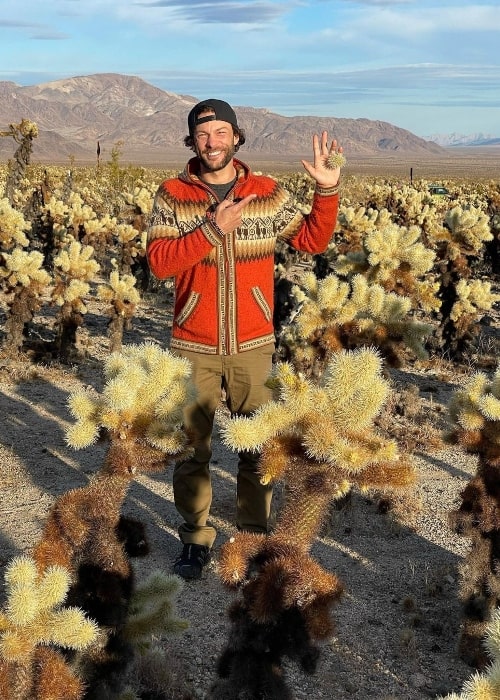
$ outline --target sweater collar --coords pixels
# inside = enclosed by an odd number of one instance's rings
[[[197,173],[199,172],[199,161],[198,157],[194,157],[189,160],[179,177],[186,182],[192,182],[201,183],[202,181]],[[250,174],[250,169],[248,165],[234,157],[233,163],[237,173],[237,180],[240,181],[246,180]]]

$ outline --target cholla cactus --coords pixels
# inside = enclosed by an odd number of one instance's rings
[[[111,354],[104,364],[105,383],[102,393],[85,390],[74,392],[69,399],[69,408],[77,422],[67,429],[66,438],[69,445],[76,449],[91,446],[99,437],[107,437],[110,442],[103,465],[86,486],[66,492],[57,498],[47,518],[41,539],[34,549],[34,556],[38,569],[43,572],[53,565],[65,566],[74,576],[70,600],[85,609],[108,633],[107,642],[82,665],[92,670],[86,679],[95,696],[108,697],[108,692],[118,692],[126,681],[124,671],[133,656],[133,645],[129,638],[144,639],[143,615],[167,625],[168,606],[164,598],[173,590],[171,585],[157,580],[156,613],[139,607],[144,601],[139,592],[136,614],[125,633],[134,587],[134,577],[128,554],[129,549],[121,534],[124,528],[121,509],[135,474],[165,470],[169,459],[190,453],[189,439],[182,427],[183,409],[194,396],[189,363],[152,344],[139,346],[129,346],[124,352]],[[150,593],[155,585],[153,580],[149,587]],[[159,603],[163,591],[163,603]]]
[[[236,418],[226,423],[223,430],[223,440],[235,450],[260,450],[267,445],[276,443],[268,457],[264,457],[260,469],[263,482],[275,481],[291,468],[286,459],[278,459],[279,452],[288,453],[291,446],[295,451],[299,440],[301,457],[334,473],[329,499],[341,496],[348,485],[357,484],[364,489],[382,479],[402,485],[406,484],[410,473],[408,464],[398,458],[396,444],[392,441],[385,441],[372,434],[370,425],[387,398],[389,387],[381,375],[382,359],[373,349],[363,349],[352,352],[341,351],[331,357],[318,386],[299,375],[287,362],[276,365],[270,384],[279,392],[279,399],[266,403],[254,413],[253,417]]]
[[[381,216],[387,215],[390,221],[390,214],[385,210],[381,213],[375,209],[362,206],[355,207],[348,204],[340,204],[334,238],[323,253],[316,256],[316,275],[322,267],[325,271],[323,277],[331,271],[339,256],[349,252],[355,254],[360,252],[362,248],[362,237],[368,232],[374,230]]]
[[[81,195],[77,192],[72,191],[69,196],[68,201],[68,219],[66,224],[70,234],[78,240],[87,233],[87,225],[91,231],[96,223],[97,224],[98,218],[96,213],[91,206],[85,203]]]
[[[388,385],[382,377],[380,357],[372,350],[342,352],[332,357],[318,386],[297,374],[289,364],[277,364],[271,382],[279,396],[261,407],[251,416],[228,420],[223,429],[223,440],[234,450],[261,450],[260,473],[263,484],[283,480],[288,487],[286,502],[271,536],[242,532],[222,547],[218,570],[227,587],[242,589],[242,599],[233,605],[230,615],[233,626],[229,643],[219,662],[219,680],[209,697],[236,697],[236,689],[244,689],[249,697],[261,697],[264,687],[268,698],[291,698],[281,667],[282,657],[289,656],[298,661],[305,672],[314,673],[319,653],[312,640],[326,638],[334,629],[329,609],[341,597],[343,586],[335,575],[324,570],[310,557],[309,552],[331,501],[340,498],[355,484],[364,491],[374,487],[407,488],[414,480],[413,469],[407,460],[399,457],[395,443],[381,438],[372,430],[372,422],[388,395]]]
[[[5,194],[6,198],[13,204],[15,193],[25,175],[26,169],[30,162],[32,147],[32,140],[38,136],[38,128],[35,123],[27,119],[23,119],[19,124],[9,124],[9,131],[0,132],[0,136],[12,136],[19,145],[14,154],[13,161],[10,165],[9,173],[6,181]]]
[[[182,427],[183,408],[194,396],[189,363],[152,344],[127,347],[123,352],[110,355],[104,364],[105,384],[102,393],[81,389],[70,395],[68,402],[70,410],[76,421],[67,429],[66,440],[73,449],[83,449],[93,444],[104,432],[110,443],[103,468],[84,489],[77,489],[62,495],[56,503],[46,525],[45,534],[36,550],[36,559],[42,570],[52,564],[59,564],[73,570],[83,556],[90,558],[97,548],[111,546],[110,541],[114,542],[120,555],[116,554],[109,559],[117,566],[123,565],[122,575],[128,575],[128,567],[116,533],[111,539],[108,530],[116,528],[119,520],[119,511],[131,481],[136,473],[164,470],[168,457],[178,456],[189,451],[189,439]],[[108,534],[102,536],[101,529]],[[103,554],[102,560],[109,561]]]
[[[500,496],[498,488],[500,481],[500,367],[491,380],[482,372],[474,374],[453,396],[448,407],[453,426],[448,439],[457,443],[470,452],[478,454],[479,462],[476,474],[461,494],[462,502],[459,508],[451,514],[450,519],[454,528],[458,533],[471,539],[471,549],[462,566],[460,594],[464,604],[464,621],[460,644],[461,655],[468,663],[480,667],[487,662],[481,640],[493,610],[500,606],[500,578],[498,566],[500,559]]]
[[[493,613],[491,622],[486,627],[483,642],[484,648],[489,660],[489,663],[482,673],[476,673],[464,683],[461,693],[452,693],[441,698],[440,700],[497,700],[500,696],[500,608]]]
[[[8,198],[4,198],[0,200],[0,251],[8,251],[17,246],[26,247],[30,244],[25,232],[31,230],[31,224],[25,220],[22,214],[14,209],[10,204]]]
[[[113,353],[104,363],[105,386],[100,396],[85,390],[77,391],[70,397],[69,407],[77,422],[67,430],[67,443],[76,449],[84,448],[95,443],[102,428],[107,431],[112,443],[120,445],[122,450],[139,446],[172,455],[178,455],[188,447],[188,439],[181,426],[184,407],[194,399],[195,391],[190,378],[191,369],[188,362],[151,343],[127,346],[121,353]],[[130,463],[130,468],[135,467],[133,458]]]
[[[36,251],[27,252],[19,248],[15,248],[11,254],[5,253],[0,256],[0,279],[2,279],[2,286],[8,297],[8,309],[5,327],[6,335],[4,347],[8,354],[15,355],[21,350],[25,339],[25,328],[41,305],[41,295],[51,281],[49,273],[42,268],[43,260],[43,255]]]
[[[84,298],[90,291],[90,282],[101,268],[94,258],[94,249],[90,246],[84,246],[74,239],[67,244],[54,259],[55,279],[55,284],[52,296],[53,303],[61,307],[58,317],[56,346],[58,355],[63,361],[70,359],[76,352],[76,331],[83,322],[82,314],[87,313]]]
[[[120,259],[118,262],[118,267],[121,272],[128,274],[132,272],[133,268],[137,267],[137,261],[141,258],[145,258],[145,248],[142,242],[142,234],[143,230],[129,224],[121,224],[115,227],[113,234],[116,240],[118,249],[120,252]]]
[[[357,273],[364,274],[369,282],[382,285],[386,291],[391,291],[411,297],[419,305],[427,311],[439,309],[440,303],[437,298],[429,299],[428,280],[423,280],[426,293],[420,294],[421,279],[432,269],[436,255],[434,251],[427,249],[420,240],[422,230],[417,226],[402,227],[391,222],[367,232],[362,241],[362,250],[347,253],[339,256],[333,267],[337,274],[349,277]]]
[[[92,216],[86,219],[82,219],[79,225],[79,229],[83,232],[79,240],[83,243],[92,247],[95,252],[95,257],[99,259],[105,265],[110,265],[109,250],[113,243],[113,238],[116,228],[120,225],[115,217],[108,214],[98,217],[87,204],[85,208],[92,212]]]
[[[500,295],[492,292],[490,282],[476,279],[471,281],[465,280],[459,280],[456,285],[457,301],[455,301],[450,313],[450,319],[457,324],[461,322],[469,325],[471,316],[475,321],[479,312],[491,310],[492,306],[500,300]]]
[[[133,192],[127,192],[123,195],[127,203],[137,209],[139,213],[146,215],[150,215],[152,211],[155,188],[149,188],[145,183],[139,182],[134,188]]]
[[[42,209],[42,221],[47,225],[52,227],[54,239],[58,241],[60,247],[74,240],[80,241],[86,244],[93,243],[104,245],[106,241],[110,239],[111,232],[116,224],[116,220],[108,215],[99,219],[93,208],[85,202],[81,194],[71,189],[64,201],[58,198],[57,194],[53,194],[45,203]]]
[[[488,217],[481,209],[472,206],[466,209],[456,206],[446,214],[446,223],[448,227],[437,241],[438,261],[437,267],[439,272],[440,288],[438,295],[442,301],[440,312],[440,327],[435,337],[438,347],[458,359],[465,355],[469,348],[473,347],[480,328],[478,323],[484,311],[489,309],[497,299],[490,292],[489,284],[478,281],[467,283],[472,274],[470,262],[481,257],[484,243],[492,240],[493,236],[489,228]]]
[[[422,340],[432,332],[432,325],[414,321],[409,315],[412,303],[409,298],[386,292],[381,285],[368,283],[363,275],[355,275],[350,282],[342,281],[333,274],[320,281],[310,272],[302,278],[303,291],[298,287],[293,288],[296,298],[302,305],[292,323],[279,335],[279,353],[309,374],[319,376],[325,363],[332,354],[340,350],[363,346],[377,346],[388,363],[396,366],[401,363],[397,347],[404,344],[414,352],[418,358],[423,359],[427,356]]]
[[[58,566],[50,567],[40,576],[35,561],[31,557],[21,556],[14,559],[7,568],[5,578],[7,593],[7,601],[4,610],[0,612],[0,695],[3,700],[79,700],[83,697],[84,685],[74,674],[62,655],[57,650],[57,646],[81,651],[89,646],[96,640],[98,631],[96,624],[85,617],[79,608],[63,607],[70,585],[70,576],[67,570]]]
[[[137,289],[135,288],[136,280],[132,275],[124,274],[121,278],[118,270],[114,270],[110,273],[109,284],[105,285],[99,285],[98,290],[98,297],[103,300],[111,303],[111,319],[109,323],[108,330],[110,341],[110,351],[115,352],[121,350],[124,329],[129,327],[137,305],[140,300],[140,295]]]
[[[183,633],[189,626],[188,622],[176,616],[176,602],[179,594],[183,589],[183,582],[179,577],[165,574],[159,571],[153,571],[149,576],[128,591],[128,605],[126,614],[119,624],[113,624],[114,630],[107,649],[100,653],[84,654],[78,666],[84,669],[87,683],[87,697],[120,698],[120,700],[139,700],[146,697],[164,697],[163,693],[171,690],[173,680],[169,665],[165,663],[165,650],[162,650],[162,668],[156,665],[159,651],[154,639],[169,637]],[[145,670],[156,671],[153,677],[146,676]],[[100,580],[101,593],[104,588],[102,574]],[[82,595],[89,597],[89,589]],[[110,589],[114,580],[109,580]]]
[[[338,168],[342,168],[346,166],[347,161],[343,153],[335,151],[329,154],[326,159],[326,167],[333,170]]]
[[[445,219],[446,224],[450,231],[451,237],[448,247],[448,253],[453,260],[461,254],[461,248],[464,248],[466,253],[470,255],[479,254],[485,242],[492,240],[493,236],[490,229],[488,215],[479,208],[475,207],[464,208],[457,206],[447,212]]]
[[[53,232],[53,238],[58,240],[63,243],[68,235],[69,221],[69,206],[59,199],[57,199],[55,195],[51,195],[49,199],[44,204],[41,209],[41,215],[42,221],[46,226],[51,228]]]
[[[129,614],[123,630],[124,637],[143,653],[151,649],[153,636],[178,634],[190,627],[187,621],[177,618],[175,611],[175,602],[183,588],[183,581],[176,575],[166,575],[160,571],[153,571],[145,580],[138,584],[130,599]]]
[[[341,205],[339,211],[337,222],[337,226],[342,230],[353,232],[355,231],[362,233],[373,229],[375,220],[377,215],[377,210],[364,207],[357,207]]]

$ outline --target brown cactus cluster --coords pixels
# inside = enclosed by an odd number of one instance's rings
[[[130,485],[136,474],[166,469],[169,460],[189,450],[189,441],[181,426],[182,407],[193,394],[188,363],[152,344],[143,344],[109,356],[104,367],[105,381],[102,393],[81,391],[69,396],[69,406],[77,422],[67,430],[67,442],[75,448],[88,447],[98,438],[108,440],[109,444],[102,468],[90,478],[87,485],[64,493],[56,499],[47,517],[40,541],[34,546],[32,558],[10,566],[7,576],[10,593],[5,614],[0,613],[0,687],[2,700],[80,700],[84,698],[117,698],[126,690],[128,668],[138,648],[149,647],[153,632],[182,631],[186,624],[175,620],[172,598],[180,590],[177,578],[156,574],[146,585],[136,586],[130,557],[148,553],[144,526],[120,512]],[[92,630],[85,645],[76,632],[80,627]],[[69,649],[63,657],[57,646],[65,646]],[[93,622],[81,621],[85,613]]]
[[[481,371],[468,379],[463,388],[457,390],[450,404],[449,410],[453,426],[448,438],[458,443],[467,451],[477,454],[479,459],[477,472],[462,491],[460,507],[450,514],[451,523],[456,532],[470,540],[470,549],[462,565],[460,593],[463,604],[463,622],[460,643],[460,655],[471,665],[482,668],[489,662],[483,643],[485,631],[494,611],[500,607],[500,369],[497,370],[491,380]]]
[[[241,593],[228,613],[232,624],[228,643],[219,661],[218,672],[220,677],[212,689],[210,698],[234,698],[243,688],[248,698],[292,698],[282,667],[286,658],[296,661],[304,673],[314,673],[319,656],[317,641],[327,638],[335,627],[330,610],[341,598],[344,586],[334,574],[323,569],[310,555],[310,550],[328,511],[328,505],[355,487],[365,491],[380,487],[390,490],[408,489],[415,481],[414,469],[409,459],[400,455],[394,442],[383,439],[373,429],[373,420],[387,398],[388,386],[381,374],[382,362],[375,350],[340,351],[331,358],[319,383],[306,379],[286,363],[278,364],[270,382],[276,393],[276,398],[256,411],[253,416],[233,419],[224,427],[224,440],[235,450],[248,449],[261,451],[260,474],[263,483],[283,482],[286,486],[286,499],[271,535],[240,533],[223,546],[218,567],[225,586]]]

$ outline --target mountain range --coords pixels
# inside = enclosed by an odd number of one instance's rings
[[[487,135],[482,133],[468,134],[462,134],[454,132],[450,134],[435,134],[424,137],[427,139],[447,148],[452,147],[475,146],[496,146],[500,145],[500,137],[495,137],[491,135]]]
[[[36,162],[59,163],[72,158],[78,164],[95,162],[98,142],[102,157],[108,160],[113,149],[118,147],[122,163],[164,164],[169,157],[187,158],[190,154],[182,143],[187,131],[187,113],[201,98],[164,91],[137,77],[111,73],[74,77],[31,86],[21,86],[9,81],[0,81],[0,131],[27,118],[36,123],[40,134],[34,141],[32,160]],[[240,126],[246,130],[245,151],[273,158],[280,154],[310,158],[312,134],[326,129],[351,155],[362,156],[404,153],[438,155],[443,152],[442,146],[432,140],[425,140],[404,129],[383,121],[329,117],[301,116],[286,117],[267,110],[235,105]],[[11,138],[0,138],[0,160],[5,161],[13,155],[16,146]]]

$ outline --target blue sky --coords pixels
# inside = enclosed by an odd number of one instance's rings
[[[0,8],[0,79],[28,85],[69,77],[109,72],[138,76],[163,90],[203,98],[216,96],[238,105],[262,107],[284,115],[310,115],[384,120],[422,136],[451,133],[500,135],[500,19],[499,0],[371,0],[101,0],[27,0],[11,3],[3,1]]]

